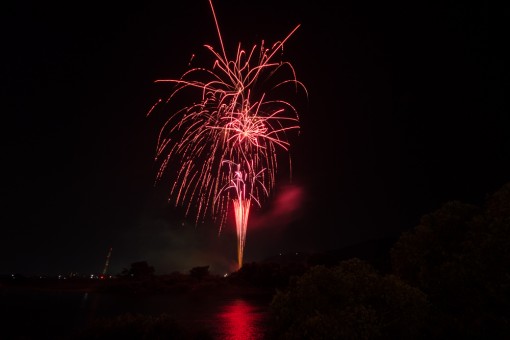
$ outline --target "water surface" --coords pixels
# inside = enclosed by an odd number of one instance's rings
[[[37,291],[24,290],[20,291],[2,291],[0,297],[2,320],[2,334],[11,334],[7,339],[68,339],[70,334],[89,325],[94,320],[114,317],[128,313],[155,316],[165,314],[187,327],[198,327],[209,330],[217,340],[252,340],[263,339],[268,319],[267,310],[269,303],[268,299],[236,298],[228,298],[211,296],[175,295],[157,295],[135,296],[100,293],[63,291]],[[0,333],[0,338],[4,338]]]

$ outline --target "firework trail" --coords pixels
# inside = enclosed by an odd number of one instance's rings
[[[234,59],[228,59],[215,11],[211,0],[209,0],[222,52],[217,52],[211,45],[204,46],[212,54],[214,61],[211,68],[192,67],[178,79],[160,79],[155,82],[171,82],[175,86],[166,101],[158,100],[149,111],[147,116],[161,103],[177,102],[179,98],[195,98],[194,103],[181,105],[163,124],[159,133],[155,160],[159,165],[156,182],[160,180],[169,167],[177,166],[169,194],[177,205],[183,205],[188,215],[192,209],[196,211],[196,224],[209,213],[219,224],[219,233],[225,224],[229,202],[233,201],[238,241],[238,264],[240,269],[242,264],[249,213],[253,202],[260,206],[263,198],[268,197],[275,185],[278,150],[288,151],[290,146],[287,135],[290,131],[299,130],[299,116],[295,107],[288,101],[273,94],[290,85],[296,93],[301,89],[306,95],[306,88],[296,77],[293,66],[288,62],[273,60],[278,52],[283,50],[284,44],[299,27],[295,27],[283,40],[276,43],[270,48],[265,48],[264,41],[247,51],[239,43]]]

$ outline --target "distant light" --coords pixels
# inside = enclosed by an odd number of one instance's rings
[[[225,272],[224,277],[228,277],[228,273],[226,273]]]
[[[279,253],[280,257],[282,254],[283,253]]]
[[[296,256],[297,255],[300,253],[296,252]]]

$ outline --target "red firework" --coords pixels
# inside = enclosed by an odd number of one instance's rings
[[[170,162],[179,164],[169,193],[175,204],[185,206],[187,215],[193,207],[196,211],[196,223],[209,213],[219,221],[219,232],[225,223],[230,200],[234,205],[238,242],[238,266],[242,265],[248,219],[252,200],[260,207],[262,199],[268,197],[275,185],[278,150],[288,151],[290,145],[286,133],[299,129],[299,116],[295,106],[285,99],[273,96],[275,90],[289,85],[296,91],[302,89],[306,95],[306,88],[296,77],[293,66],[289,62],[273,60],[277,52],[283,50],[284,44],[300,26],[295,27],[283,40],[276,43],[270,48],[266,48],[263,41],[246,52],[239,43],[234,59],[229,59],[224,46],[215,11],[211,0],[209,0],[217,31],[222,53],[205,44],[206,49],[214,56],[212,67],[195,67],[188,70],[178,79],[160,79],[155,82],[172,82],[175,86],[166,101],[167,105],[181,93],[190,91],[197,100],[174,111],[161,127],[157,144],[156,161],[161,163],[155,181],[160,180]],[[150,109],[148,116],[159,103],[161,99]]]

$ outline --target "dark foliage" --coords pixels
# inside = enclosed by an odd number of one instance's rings
[[[436,337],[484,339],[499,339],[507,337],[510,332],[510,183],[507,183],[498,191],[489,197],[482,208],[459,202],[449,202],[433,213],[423,216],[419,225],[412,230],[403,234],[391,251],[393,272],[407,282],[419,288],[428,295],[434,307],[434,321],[430,326]]]
[[[291,277],[302,275],[306,270],[305,264],[297,262],[290,262],[285,264],[281,264],[272,262],[253,262],[251,263],[245,263],[242,268],[236,272],[231,274],[229,278],[229,282],[240,285],[247,285],[268,288],[281,288],[287,286]]]
[[[195,267],[190,270],[190,276],[195,279],[200,280],[201,280],[209,275],[209,266],[197,266],[199,267]]]
[[[277,293],[271,305],[271,311],[274,317],[274,323],[271,337],[280,339],[388,339],[419,338],[423,336],[427,318],[428,304],[425,296],[421,291],[406,284],[394,276],[381,276],[367,262],[357,259],[350,259],[332,267],[316,266],[311,268],[302,276],[293,280],[288,289]]]

